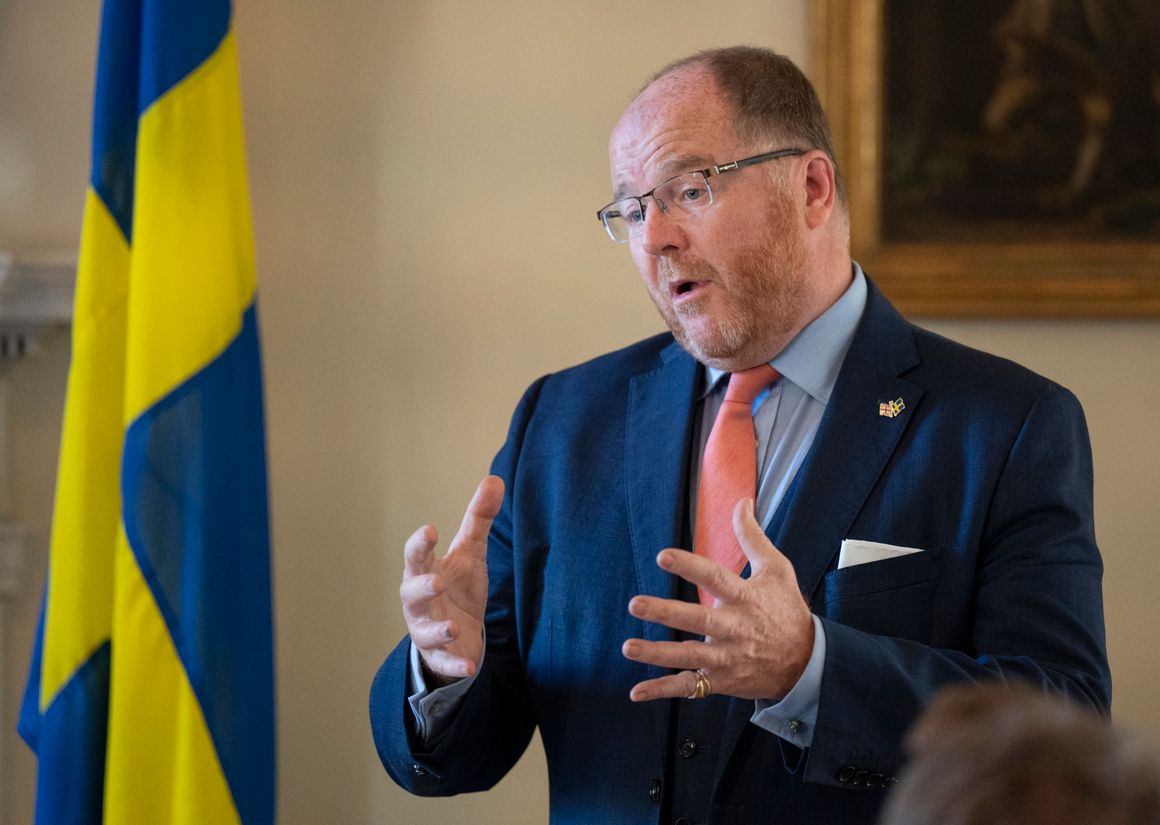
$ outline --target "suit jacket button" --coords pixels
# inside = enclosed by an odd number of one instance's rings
[[[679,744],[678,751],[680,756],[687,759],[692,757],[696,754],[697,748],[697,744],[694,740],[686,739]]]
[[[649,791],[648,792],[650,800],[655,803],[659,804],[661,800],[662,790],[662,781],[659,779],[653,779],[650,783]]]
[[[855,766],[847,765],[840,770],[837,776],[838,780],[843,783],[849,783],[854,777],[858,770]]]

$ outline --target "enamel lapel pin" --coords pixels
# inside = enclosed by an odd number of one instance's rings
[[[879,407],[879,415],[888,418],[894,418],[900,415],[906,408],[904,401],[901,397],[893,401],[880,402]]]

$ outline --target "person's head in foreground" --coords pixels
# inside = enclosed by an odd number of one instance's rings
[[[1111,726],[1104,717],[1070,702],[1026,687],[991,684],[953,687],[940,694],[914,726],[906,741],[911,760],[885,806],[879,825],[1143,825],[1160,823],[1160,770],[1155,754],[1139,739]]]

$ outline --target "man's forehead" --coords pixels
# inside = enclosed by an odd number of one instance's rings
[[[674,71],[654,81],[639,93],[626,109],[618,126],[632,120],[645,121],[654,121],[665,118],[678,118],[688,109],[700,109],[720,101],[720,91],[714,78],[707,68],[702,66],[688,66]]]
[[[617,197],[632,194],[648,179],[655,182],[694,168],[703,168],[722,159],[716,157],[720,145],[733,135],[731,120],[713,79],[702,67],[689,67],[678,70],[657,80],[639,94],[618,122],[610,137],[609,150],[614,192]]]

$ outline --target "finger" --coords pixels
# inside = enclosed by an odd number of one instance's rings
[[[736,505],[733,512],[733,530],[742,550],[749,561],[752,574],[756,574],[766,567],[777,558],[784,558],[766,535],[760,524],[756,521],[754,513],[754,503],[752,499],[742,499]]]
[[[420,620],[408,623],[408,629],[412,642],[422,651],[432,652],[455,639],[457,635],[457,627],[451,621],[439,621]]]
[[[474,675],[478,664],[467,659],[451,654],[444,650],[436,648],[432,650],[422,651],[422,655],[427,668],[437,675],[453,679],[466,678]]]
[[[658,699],[687,698],[692,695],[697,686],[696,676],[690,669],[679,673],[645,681],[637,684],[630,690],[630,699],[635,702],[651,701]]]
[[[628,639],[622,646],[622,654],[630,660],[672,669],[686,669],[709,668],[720,665],[719,656],[712,646],[702,642],[675,642],[671,641],[651,642],[639,639]]]
[[[724,602],[735,602],[741,598],[741,592],[745,585],[741,577],[717,563],[705,557],[683,550],[668,548],[658,554],[657,563],[661,568],[711,592]]]
[[[629,613],[638,619],[664,625],[671,628],[704,636],[709,635],[727,635],[727,630],[720,619],[719,612],[696,603],[641,595],[633,597],[629,603]]]
[[[400,598],[405,608],[413,611],[420,610],[435,597],[443,593],[443,583],[439,576],[432,573],[412,576],[405,575],[400,587]]]
[[[429,573],[433,567],[434,561],[433,552],[438,540],[438,533],[432,525],[425,525],[414,532],[406,541],[404,547],[404,576],[414,576]]]
[[[459,530],[449,548],[449,554],[462,548],[481,550],[486,548],[486,542],[493,521],[502,505],[504,492],[504,482],[496,475],[486,477],[481,481],[467,507]]]

